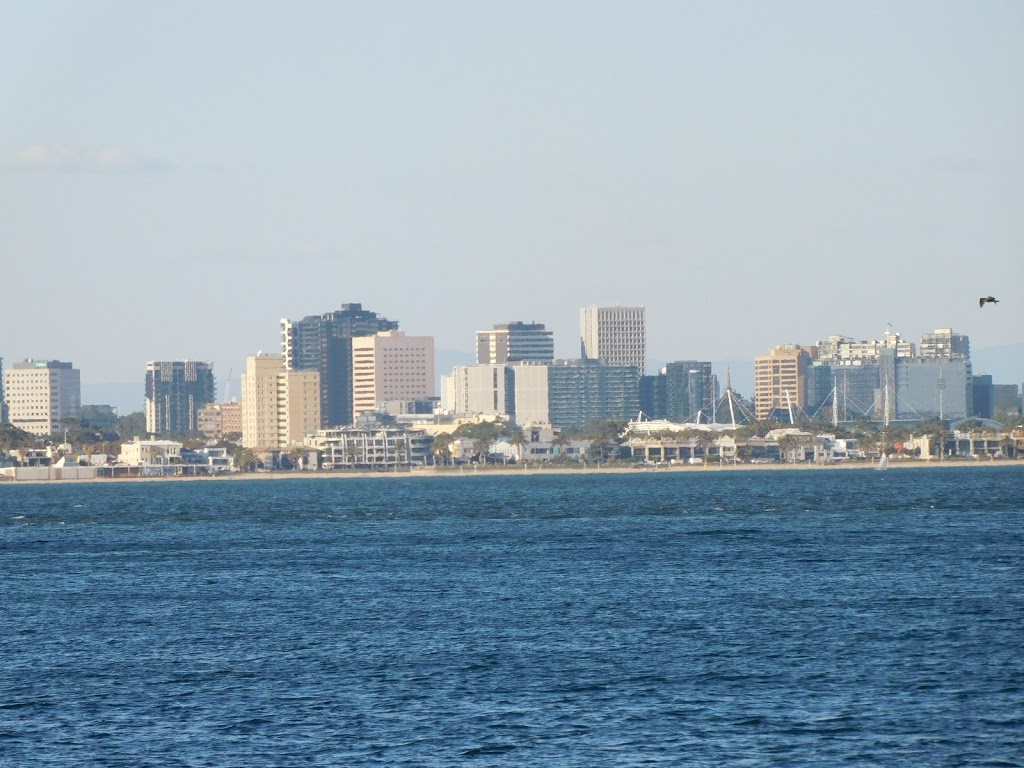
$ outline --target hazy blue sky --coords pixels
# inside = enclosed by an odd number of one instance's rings
[[[751,359],[777,343],[810,343],[834,333],[874,339],[890,324],[911,340],[939,326],[970,334],[975,349],[1024,342],[1024,2],[385,2],[42,2],[0,2],[0,353],[8,363],[29,356],[73,360],[86,381],[140,381],[147,359],[206,359],[239,373],[248,354],[279,349],[278,319],[320,313],[353,301],[398,320],[408,334],[434,334],[438,348],[473,350],[474,330],[515,319],[543,321],[555,331],[558,355],[578,355],[578,308],[591,304],[645,304],[651,359]],[[991,293],[1003,301],[979,311],[976,297]]]

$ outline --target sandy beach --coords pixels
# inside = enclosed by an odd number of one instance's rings
[[[403,480],[429,478],[501,476],[529,476],[619,474],[650,474],[801,471],[874,471],[877,463],[870,461],[846,461],[827,464],[810,463],[726,464],[653,466],[641,467],[623,464],[606,464],[598,466],[533,465],[493,466],[462,465],[458,467],[415,467],[401,471],[303,471],[287,470],[240,472],[211,476],[132,477],[46,480],[16,480],[0,476],[0,487],[40,484],[193,482],[209,482],[264,481],[294,479],[341,479],[350,478]],[[890,459],[889,470],[1000,467],[1024,467],[1024,460],[958,459],[931,460],[907,459]]]

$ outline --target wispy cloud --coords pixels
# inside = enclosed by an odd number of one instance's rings
[[[168,164],[115,147],[91,148],[59,143],[29,145],[0,162],[6,169],[47,172],[68,172],[114,174],[154,173],[169,170]]]

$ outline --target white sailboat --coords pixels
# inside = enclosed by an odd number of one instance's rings
[[[883,427],[882,437],[880,447],[880,456],[878,464],[875,469],[879,471],[884,471],[888,469],[888,457],[885,451],[886,447],[885,432]],[[886,380],[884,389],[883,412],[883,421],[884,427],[889,427],[889,389],[888,380]]]

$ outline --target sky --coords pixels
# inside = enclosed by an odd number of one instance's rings
[[[975,350],[1024,344],[1024,3],[988,1],[564,2],[78,2],[0,2],[0,353],[6,364],[29,357],[73,360],[86,382],[142,382],[147,360],[210,359],[221,377],[242,372],[246,355],[280,350],[279,320],[327,312],[354,301],[471,358],[476,330],[515,320],[543,322],[554,331],[558,356],[579,356],[579,308],[593,304],[646,306],[649,359],[751,360],[779,343],[811,343],[835,334],[878,339],[890,326],[915,343],[922,333],[947,326],[970,336]],[[991,293],[1001,302],[979,310],[977,298]]]

